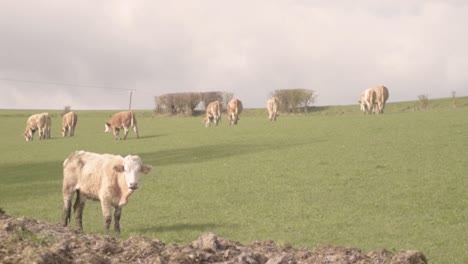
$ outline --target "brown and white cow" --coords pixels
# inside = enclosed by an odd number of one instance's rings
[[[206,116],[204,119],[205,126],[208,127],[210,123],[214,123],[217,127],[221,117],[220,104],[218,101],[214,101],[209,104],[208,105],[206,108]]]
[[[39,139],[45,139],[46,137],[47,123],[49,118],[48,113],[42,113],[38,114],[34,114],[30,116],[27,120],[25,129],[24,134],[23,134],[27,142],[28,141],[32,141],[34,136],[35,131],[38,131],[39,137]]]
[[[276,97],[271,97],[267,102],[267,109],[270,121],[276,121],[276,120],[278,113],[279,103],[279,99]]]
[[[68,132],[70,136],[70,137],[74,136],[74,133],[78,118],[76,113],[72,112],[68,112],[62,116],[62,127],[61,132],[63,137],[67,136]]]
[[[361,92],[361,94],[360,101],[358,101],[360,104],[360,109],[366,114],[372,114],[373,112],[374,105],[376,101],[376,94],[374,90],[370,88]]]
[[[376,107],[374,107],[374,112],[379,114],[383,114],[386,102],[388,100],[389,94],[387,87],[384,86],[384,85],[380,85],[373,89],[376,95],[376,101],[375,99]]]
[[[122,138],[118,137],[120,129],[124,129],[125,134],[123,138],[125,140],[127,136],[130,129],[133,128],[133,129],[137,136],[138,139],[139,137],[136,118],[135,119],[135,114],[131,111],[122,111],[124,112],[119,112],[113,115],[105,124],[105,131],[106,133],[110,131],[112,129],[114,136],[115,140],[120,139]]]
[[[123,156],[108,154],[100,154],[83,151],[76,151],[70,154],[63,164],[63,200],[64,204],[63,213],[63,223],[65,227],[69,224],[71,216],[71,208],[73,195],[76,193],[76,198],[73,208],[74,208],[75,220],[79,228],[83,230],[82,219],[84,206],[87,199],[98,200],[101,204],[105,229],[108,230],[112,221],[112,207],[114,207],[114,230],[120,233],[120,220],[122,207],[128,203],[129,196],[137,189],[139,180],[142,173],[147,174],[152,170],[152,166],[143,163],[139,156],[131,155]]]
[[[239,118],[239,114],[242,112],[243,108],[242,103],[239,99],[233,98],[235,99],[230,100],[226,108],[227,108],[227,112],[228,118],[230,122],[230,125],[237,125]]]

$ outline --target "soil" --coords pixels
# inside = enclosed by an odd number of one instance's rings
[[[295,263],[344,263],[415,264],[428,263],[423,253],[412,250],[408,250],[395,253],[384,249],[366,253],[359,249],[329,245],[317,247],[313,250],[305,248],[296,249],[288,246],[279,246],[273,241],[266,241],[256,242],[249,245],[243,245],[238,242],[226,240],[210,232],[202,234],[198,239],[189,244],[166,244],[157,239],[153,239],[142,237],[131,237],[125,240],[110,236],[85,233],[75,228],[66,227],[56,224],[52,224],[26,218],[15,218],[8,216],[0,207],[0,263],[165,263],[221,263],[272,264]]]

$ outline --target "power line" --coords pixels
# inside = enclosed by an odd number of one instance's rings
[[[82,87],[96,88],[105,89],[125,90],[132,90],[130,89],[123,88],[117,87],[106,86],[92,85],[77,84],[69,83],[50,82],[46,81],[37,81],[25,80],[9,78],[0,78],[1,81],[20,82],[27,83],[44,84],[62,86]]]
[[[22,80],[18,79],[6,78],[0,78],[0,81],[21,82],[25,83],[44,84],[62,86],[80,87],[97,88],[104,89],[121,90],[125,90],[130,92],[129,95],[129,110],[131,110],[132,100],[132,94],[137,90],[135,89],[131,89],[112,87],[108,86],[88,85],[79,84],[67,83],[52,82],[40,81]]]

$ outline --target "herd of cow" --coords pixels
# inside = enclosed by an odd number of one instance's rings
[[[127,136],[129,131],[132,127],[138,138],[139,137],[135,114],[130,111],[125,111],[114,114],[105,124],[105,132],[113,131],[114,137],[116,139],[121,139],[119,136],[120,129],[124,129],[125,134],[123,138],[124,140]],[[48,113],[32,114],[27,120],[24,135],[27,142],[33,140],[34,133],[38,130],[39,139],[46,139],[50,138],[51,123],[51,119]],[[77,114],[73,112],[68,112],[62,116],[62,125],[61,132],[63,137],[67,136],[68,132],[70,136],[74,136],[75,128],[77,124],[78,118]]]
[[[63,183],[62,187],[63,199],[63,225],[68,226],[71,217],[72,197],[76,196],[73,206],[76,224],[82,229],[82,219],[84,206],[87,199],[100,201],[103,215],[105,229],[108,230],[112,221],[112,206],[114,210],[114,230],[120,233],[120,220],[122,207],[127,204],[129,196],[138,188],[138,182],[141,175],[151,172],[153,166],[143,163],[140,157],[135,155],[128,155],[124,157],[119,155],[93,153],[80,150],[74,152],[67,157],[63,163]],[[362,92],[360,102],[363,113],[382,113],[388,96],[388,89],[382,85],[372,89],[368,89]],[[138,138],[137,121],[133,112],[125,111],[114,114],[105,124],[105,132],[113,131],[114,138],[118,139],[120,129],[124,129],[125,134],[123,138],[125,140],[132,127]],[[51,119],[48,113],[34,114],[28,118],[24,135],[27,141],[31,141],[36,130],[39,134],[39,139],[50,139]],[[216,101],[209,104],[206,108],[206,116],[203,120],[207,128],[211,122],[218,126],[221,116],[220,102]],[[63,115],[61,133],[64,138],[67,134],[73,137],[78,118],[76,114],[71,111]],[[230,125],[236,125],[239,119],[239,115],[242,111],[242,102],[238,99],[231,99],[226,108]],[[279,101],[275,96],[267,100],[267,108],[270,121],[276,121],[278,113]]]
[[[130,111],[124,111],[114,114],[105,124],[105,133],[112,131],[115,139],[120,139],[119,134],[120,130],[124,129],[124,138],[125,140],[131,128],[136,134],[137,138],[139,137],[136,118],[134,113]],[[51,118],[48,113],[32,114],[27,120],[24,136],[27,142],[33,140],[34,133],[38,130],[39,139],[46,139],[50,138],[51,122]],[[219,101],[215,101],[206,106],[206,116],[203,120],[207,128],[211,122],[217,126],[221,119],[221,107]],[[63,137],[67,136],[68,132],[70,136],[74,136],[75,127],[77,126],[78,116],[73,112],[68,112],[62,116],[62,125],[61,132]],[[242,102],[238,99],[231,99],[226,108],[230,126],[231,125],[237,125],[239,118],[239,116],[243,109]],[[274,97],[268,100],[267,105],[270,120],[275,121],[277,116],[279,100]]]
[[[219,101],[215,101],[208,104],[206,108],[206,115],[203,121],[207,128],[212,122],[217,126],[221,118],[221,107]],[[231,125],[237,125],[239,118],[240,113],[242,112],[243,108],[242,102],[239,99],[235,98],[230,100],[226,107],[226,110],[230,126]],[[267,102],[267,109],[269,117],[268,117],[270,121],[275,121],[278,115],[279,103],[279,99],[275,97],[271,97]]]

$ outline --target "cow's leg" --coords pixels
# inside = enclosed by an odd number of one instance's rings
[[[72,203],[73,191],[68,190],[64,190],[63,193],[63,199],[64,203],[63,212],[63,225],[66,226],[67,226],[70,221],[71,213],[71,207]]]
[[[113,131],[114,136],[115,140],[121,139],[120,138],[119,136],[118,138],[119,132],[120,130],[118,128],[114,128]]]
[[[132,127],[134,128],[133,129],[136,134],[137,138],[139,138],[138,129],[136,125]]]
[[[101,204],[103,216],[104,222],[105,230],[108,231],[111,223],[112,222],[111,205],[109,201],[106,200],[109,200],[101,196],[100,201],[101,199]]]
[[[69,128],[70,133],[70,137],[74,136],[74,126],[72,125],[70,125]]]
[[[79,190],[77,190],[76,193],[76,200],[74,204],[74,208],[75,220],[79,229],[83,230],[83,224],[82,220],[83,212],[85,206],[86,198],[81,195]]]
[[[125,140],[126,139],[129,132],[129,129],[126,127],[124,127],[124,135],[123,139]]]
[[[122,207],[118,206],[115,206],[114,217],[114,228],[115,232],[120,233],[120,223],[121,211]]]

